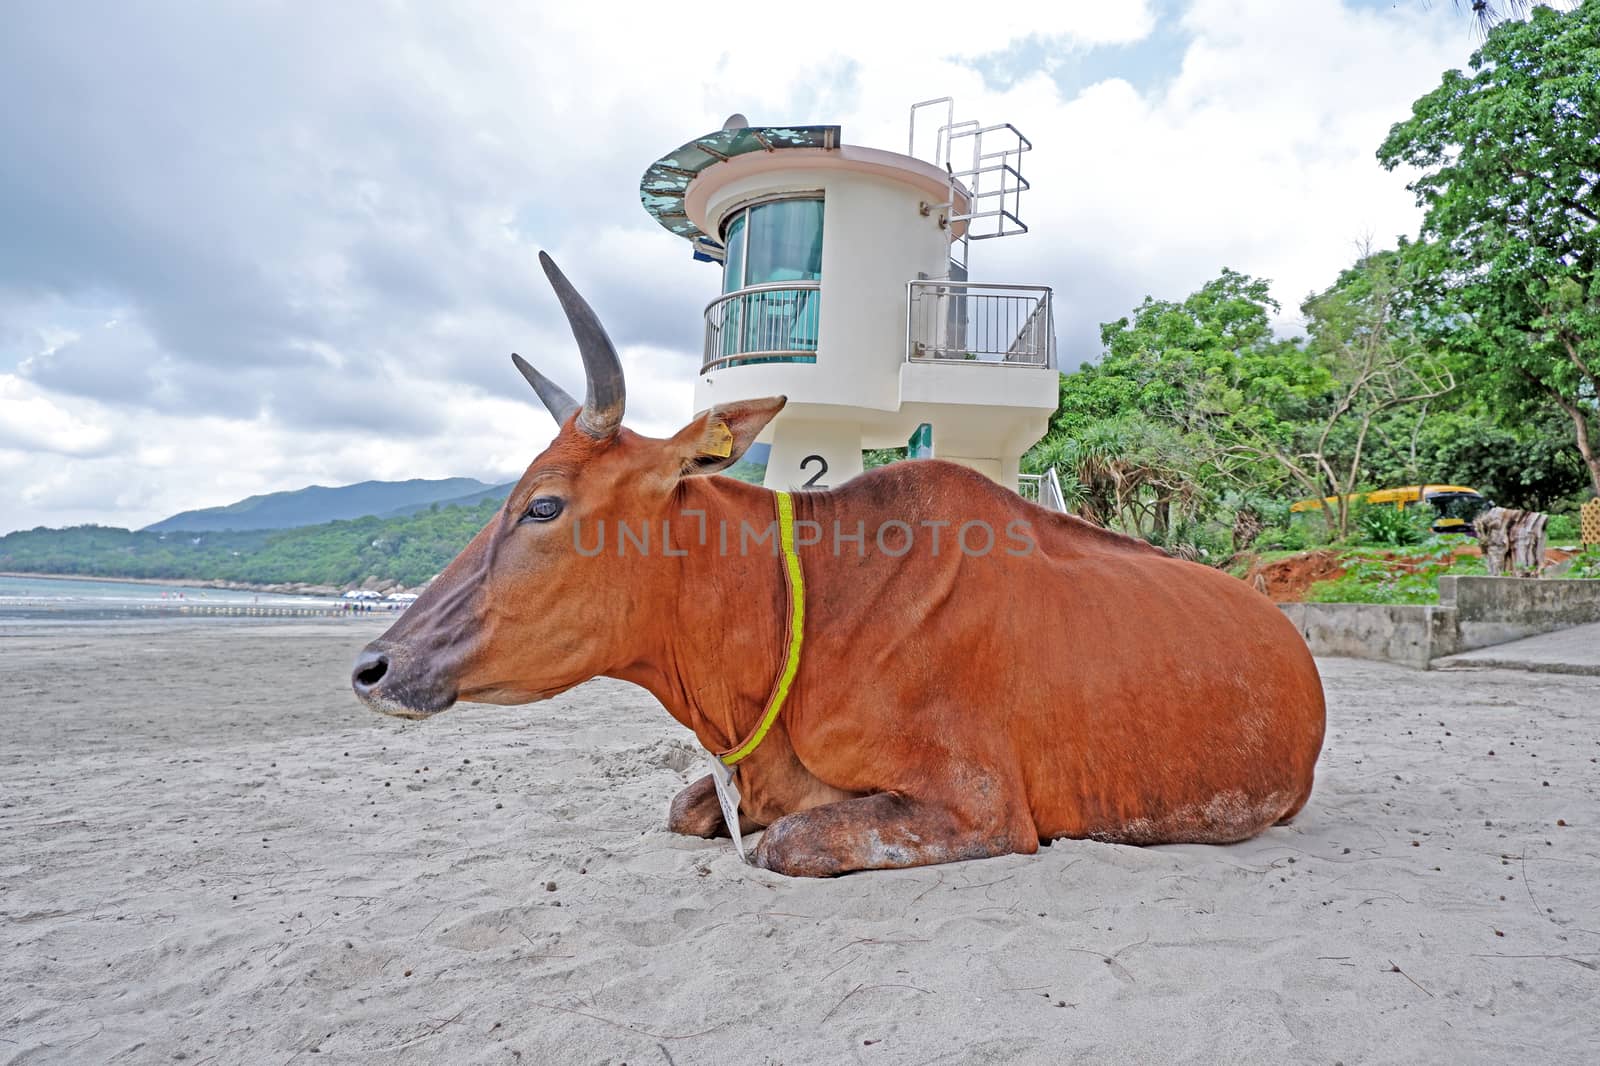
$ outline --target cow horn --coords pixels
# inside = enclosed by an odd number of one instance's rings
[[[586,398],[578,417],[578,426],[593,438],[602,439],[612,436],[620,426],[625,404],[625,386],[622,366],[616,350],[591,307],[576,291],[548,254],[541,251],[538,258],[563,307],[576,340],[585,367],[587,383]]]
[[[578,403],[562,388],[539,372],[517,353],[512,353],[512,360],[517,369],[529,383],[559,425],[564,425],[568,419],[579,407]]]

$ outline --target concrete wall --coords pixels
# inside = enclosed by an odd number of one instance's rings
[[[1279,605],[1300,632],[1315,655],[1370,659],[1426,669],[1431,659],[1461,650],[1455,646],[1454,609],[1430,605],[1292,603]]]
[[[1600,620],[1600,581],[1448,576],[1440,579],[1440,605],[1413,605],[1292,603],[1279,606],[1300,632],[1314,654],[1380,660],[1423,669],[1436,658],[1572,626]]]
[[[1600,621],[1600,581],[1571,579],[1543,580],[1505,577],[1447,576],[1439,580],[1441,606],[1455,607],[1459,650],[1463,651],[1497,644],[1571,626]]]

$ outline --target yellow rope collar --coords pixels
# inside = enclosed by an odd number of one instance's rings
[[[804,634],[805,594],[803,574],[795,543],[795,525],[793,501],[790,493],[779,491],[775,493],[779,539],[784,560],[784,574],[789,603],[789,613],[786,621],[787,653],[783,668],[769,697],[766,708],[756,727],[746,739],[735,747],[717,756],[724,765],[732,767],[753,753],[762,742],[777,718],[788,696],[799,665]]]

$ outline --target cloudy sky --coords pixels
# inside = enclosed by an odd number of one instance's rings
[[[501,481],[517,474],[554,429],[506,359],[516,349],[578,392],[582,373],[534,254],[548,248],[604,316],[628,366],[630,424],[665,433],[688,417],[704,306],[719,278],[641,210],[637,180],[654,159],[741,111],[757,123],[841,123],[847,142],[901,150],[911,101],[953,94],[964,117],[1015,123],[1034,140],[1024,237],[974,245],[973,278],[1054,286],[1063,366],[1098,357],[1098,323],[1125,315],[1146,293],[1178,299],[1225,266],[1271,278],[1292,332],[1295,305],[1350,260],[1361,239],[1388,244],[1420,221],[1402,175],[1383,172],[1373,155],[1387,128],[1473,48],[1471,21],[1434,0],[1110,0],[918,5],[916,19],[861,3],[637,5],[582,3],[116,3],[8,4],[0,19],[0,413],[0,530],[89,522],[136,527],[178,510],[316,483],[463,475]]]

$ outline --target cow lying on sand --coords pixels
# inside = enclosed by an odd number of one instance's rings
[[[765,828],[753,861],[778,872],[812,877],[1036,851],[1041,841],[1067,837],[1141,844],[1239,841],[1293,816],[1307,801],[1325,728],[1319,674],[1301,637],[1275,606],[1240,581],[1203,566],[1170,558],[1141,542],[1035,506],[962,467],[937,461],[902,462],[867,473],[832,491],[781,495],[714,473],[734,463],[786,402],[781,398],[735,402],[700,415],[670,440],[647,439],[621,427],[625,390],[620,362],[595,315],[546,256],[542,258],[578,339],[589,383],[581,406],[522,360],[516,362],[562,428],[513,489],[504,508],[354,666],[354,690],[377,711],[421,719],[460,700],[519,705],[555,695],[600,675],[644,686],[711,752],[738,752],[739,820],[746,832]],[[728,833],[710,776],[684,789],[670,806],[670,828],[703,837]]]

